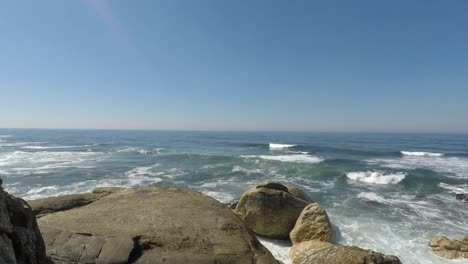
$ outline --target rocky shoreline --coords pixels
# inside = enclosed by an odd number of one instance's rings
[[[325,210],[296,186],[274,182],[268,182],[249,189],[238,200],[227,205],[203,194],[186,189],[152,186],[133,188],[98,188],[91,193],[68,195],[35,200],[28,202],[10,195],[0,188],[0,263],[65,264],[78,263],[95,264],[140,263],[210,263],[222,264],[227,263],[280,264],[255,236],[289,240],[293,243],[290,253],[293,264],[331,263],[336,264],[396,264],[401,263],[397,256],[391,256],[358,247],[335,244],[335,232]],[[456,240],[450,240],[444,237],[435,237],[429,245],[436,255],[448,258],[468,258],[468,237]]]

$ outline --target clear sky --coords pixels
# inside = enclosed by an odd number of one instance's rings
[[[20,1],[5,1],[0,2],[0,127],[76,128],[149,129],[364,131],[411,132],[468,132],[468,0],[341,1],[211,0],[66,1],[62,0]]]

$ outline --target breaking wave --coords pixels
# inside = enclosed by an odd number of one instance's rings
[[[270,160],[284,162],[308,163],[319,163],[323,161],[324,161],[324,159],[320,157],[307,155],[303,154],[295,154],[293,155],[257,155],[259,156],[254,155],[250,155],[242,156],[244,158],[258,158],[266,160]]]
[[[289,148],[295,147],[297,145],[288,144],[284,144],[270,143],[269,146],[270,149],[273,150],[283,150]]]
[[[411,156],[415,156],[432,157],[439,157],[445,155],[442,153],[424,152],[420,152],[404,151],[399,152],[403,155]]]
[[[435,157],[429,158],[422,156],[403,156],[400,158],[393,158],[371,159],[366,160],[367,163],[372,164],[376,164],[386,168],[410,170],[415,169],[427,169],[442,173],[449,177],[460,178],[468,178],[468,159],[464,158],[454,157]]]
[[[165,149],[164,148],[146,149],[147,148],[133,147],[127,147],[119,149],[115,152],[122,153],[133,153],[131,152],[138,153],[143,155],[156,154],[160,154],[161,150]]]
[[[346,175],[349,179],[362,182],[376,184],[396,184],[402,181],[406,176],[406,174],[401,172],[388,174],[384,172],[378,171],[366,171],[364,172],[350,172],[346,173]]]

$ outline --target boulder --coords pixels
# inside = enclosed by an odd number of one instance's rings
[[[38,219],[41,230],[64,230],[62,235],[53,235],[56,239],[49,239],[52,235],[45,235],[47,241],[52,241],[57,253],[49,253],[66,260],[62,263],[69,263],[77,254],[73,251],[59,249],[66,246],[66,243],[83,245],[93,243],[93,247],[85,246],[83,250],[94,249],[88,255],[90,259],[95,258],[97,263],[123,263],[103,260],[104,256],[108,259],[115,255],[115,250],[121,253],[119,257],[126,258],[129,263],[163,263],[167,264],[176,263],[243,263],[278,264],[271,254],[256,238],[245,225],[231,210],[221,203],[209,197],[197,192],[184,189],[153,186],[146,187],[122,189],[114,192],[86,205],[68,210],[47,214]],[[84,252],[80,246],[78,250]],[[109,242],[112,246],[107,247]]]
[[[312,203],[305,207],[301,213],[296,223],[294,228],[290,234],[290,238],[293,244],[311,240],[316,240],[333,243],[334,241],[334,232],[326,211],[316,203]]]
[[[294,227],[297,219],[302,211],[311,202],[301,198],[290,192],[287,186],[280,183],[270,182],[252,188],[245,192],[241,197],[236,207],[235,211],[240,217],[256,234],[267,237],[281,239],[285,239],[289,238],[289,234]]]
[[[50,263],[46,255],[45,245],[37,224],[36,219],[29,205],[23,200],[10,195],[1,188],[1,179],[0,181],[0,263],[11,264],[19,263],[23,264],[39,264]]]
[[[452,240],[444,236],[439,236],[433,238],[429,243],[429,245],[432,249],[435,254],[442,257],[450,259],[455,259],[468,258],[468,236],[458,239],[454,239]]]
[[[95,189],[92,193],[74,194],[67,195],[55,197],[51,197],[28,201],[34,213],[37,217],[41,217],[43,214],[66,210],[86,205],[112,193],[121,189],[116,187],[110,187],[108,188],[99,188]]]
[[[391,256],[369,250],[362,249],[355,246],[347,246],[335,245],[330,243],[318,241],[307,241],[294,245],[291,249],[290,253],[293,264],[314,264],[318,263],[323,264],[401,264],[401,261],[395,256]]]
[[[457,194],[455,195],[457,200],[464,201],[464,202],[468,202],[468,194],[458,193],[460,194]]]
[[[287,187],[287,191],[291,194],[305,201],[312,203],[314,202],[306,193],[294,185],[290,184],[287,184],[286,187]]]

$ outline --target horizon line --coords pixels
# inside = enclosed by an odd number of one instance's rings
[[[220,129],[191,129],[169,128],[71,128],[49,127],[44,128],[38,127],[0,127],[0,129],[13,130],[84,130],[107,131],[155,131],[178,132],[263,132],[294,133],[348,133],[353,134],[364,133],[387,134],[451,134],[468,135],[468,131],[397,131],[367,130],[369,131],[361,130],[290,130],[258,129],[246,130],[242,129],[238,130]]]

